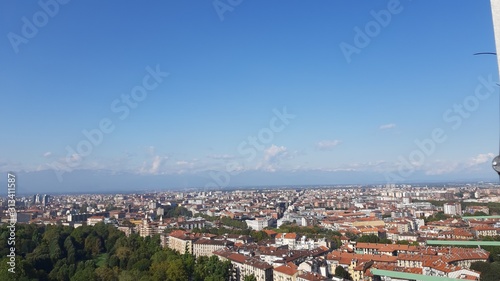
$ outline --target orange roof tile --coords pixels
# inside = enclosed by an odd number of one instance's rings
[[[274,268],[275,271],[291,276],[295,275],[298,271],[298,270],[288,266],[289,265],[284,265]]]

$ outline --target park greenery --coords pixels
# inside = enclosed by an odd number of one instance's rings
[[[477,211],[472,214],[470,213],[466,213],[462,216],[487,216],[489,215],[484,212],[480,211]]]
[[[181,206],[171,207],[173,206],[164,206],[164,218],[168,218],[187,217],[191,217],[193,213],[186,208]]]
[[[476,271],[481,272],[481,281],[496,281],[500,280],[498,275],[500,272],[500,262],[494,262],[492,263],[479,261],[471,264],[471,269]]]
[[[216,256],[195,258],[191,253],[181,255],[174,251],[161,248],[159,236],[142,238],[134,233],[128,237],[113,226],[101,223],[94,226],[84,226],[76,228],[62,226],[16,225],[16,261],[15,274],[8,272],[7,256],[9,249],[7,243],[0,243],[0,255],[5,258],[0,260],[0,272],[1,280],[17,280],[21,281],[36,280],[75,281],[158,281],[162,280],[175,281],[187,280],[202,281],[217,281],[227,280],[230,272],[231,262],[221,262]],[[9,232],[5,225],[0,230],[0,239],[6,242]]]
[[[452,216],[446,215],[445,215],[443,211],[440,211],[436,213],[435,214],[424,219],[426,223],[431,222],[445,220],[451,217]]]

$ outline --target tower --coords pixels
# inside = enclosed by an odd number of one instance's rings
[[[500,51],[499,53],[500,47],[500,1],[498,0],[492,0],[490,1],[491,5],[492,17],[493,20],[494,36],[496,48],[497,60],[497,66],[500,71]],[[500,175],[500,155],[494,158],[492,162],[492,166],[495,171]],[[500,146],[499,149],[500,151]]]
[[[44,194],[42,197],[42,205],[46,206],[49,202],[50,200],[50,195]]]

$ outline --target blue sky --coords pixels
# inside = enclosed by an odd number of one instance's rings
[[[492,157],[498,153],[498,89],[492,87],[499,78],[495,56],[472,56],[477,52],[495,51],[489,1],[315,1],[152,1],[146,2],[120,1],[68,1],[64,3],[49,1],[1,1],[0,6],[2,39],[0,43],[0,90],[3,102],[0,118],[3,131],[0,137],[0,170],[17,172],[24,177],[26,190],[62,189],[76,191],[87,189],[173,188],[279,184],[322,184],[480,179],[494,180],[496,176],[490,166]],[[99,130],[102,120],[114,129],[91,142],[81,131]],[[144,79],[149,88],[133,108],[121,98],[144,89]],[[270,125],[284,110],[294,117]],[[429,144],[435,130],[441,131],[441,137]],[[254,148],[247,139],[257,136],[258,145]],[[465,103],[461,116],[455,106]],[[346,45],[356,52],[345,56]],[[414,141],[427,143],[427,148],[418,147]],[[474,93],[479,86],[481,99]]]

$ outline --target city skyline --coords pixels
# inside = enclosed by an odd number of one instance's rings
[[[168,191],[132,194],[74,194],[0,198],[0,205],[11,214],[1,218],[2,234],[10,244],[1,243],[0,251],[7,266],[2,267],[2,277],[12,273],[10,280],[19,280],[23,277],[36,278],[47,274],[49,280],[65,279],[98,280],[140,279],[149,280],[210,280],[216,272],[219,280],[248,280],[247,275],[254,275],[253,280],[339,281],[343,280],[364,281],[387,280],[387,277],[410,273],[405,280],[426,280],[430,277],[446,277],[456,280],[497,280],[500,255],[498,245],[500,226],[500,191],[497,185],[458,184],[439,188],[404,186],[324,188],[198,191]],[[173,260],[177,258],[189,261],[197,270],[184,266]],[[212,270],[204,265],[207,261],[214,268],[226,264],[224,269]],[[70,270],[64,270],[70,263],[79,265]],[[58,255],[59,259],[51,259],[47,252]],[[121,262],[125,251],[128,263]],[[23,263],[23,270],[18,270],[19,263]],[[80,251],[87,254],[74,255]]]
[[[347,2],[308,4],[282,2],[242,1],[233,6],[219,6],[226,2],[186,3],[181,1],[153,4],[113,3],[13,2],[0,3],[4,24],[0,28],[5,37],[0,43],[2,65],[1,90],[7,105],[1,114],[2,127],[0,170],[19,173],[19,192],[100,190],[182,188],[208,188],[261,185],[368,184],[478,180],[499,180],[490,163],[498,153],[498,73],[495,56],[473,56],[477,52],[494,52],[495,46],[489,1],[464,2],[457,6],[453,1],[431,2],[391,1]]]

